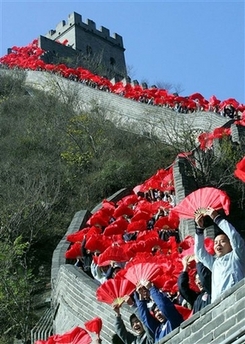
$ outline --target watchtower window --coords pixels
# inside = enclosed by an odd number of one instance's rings
[[[91,46],[88,46],[87,44],[86,51],[87,55],[92,55],[93,53]]]
[[[112,56],[110,59],[110,63],[113,67],[116,63],[116,62],[114,58]]]

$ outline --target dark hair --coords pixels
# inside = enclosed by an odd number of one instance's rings
[[[157,307],[156,303],[152,303],[154,304],[150,307],[150,311],[153,312],[154,312],[155,308]]]
[[[138,319],[138,318],[135,313],[132,313],[129,318],[130,324],[132,327],[132,321],[134,318]]]
[[[227,235],[221,230],[217,230],[219,231],[216,231],[214,235],[214,240],[217,236],[221,235],[224,235],[229,239]]]

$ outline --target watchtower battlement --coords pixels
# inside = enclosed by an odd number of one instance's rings
[[[122,36],[121,36],[116,33],[114,33],[111,37],[110,32],[110,30],[102,26],[98,29],[96,28],[96,24],[93,20],[89,19],[86,19],[86,23],[82,21],[82,17],[79,13],[74,12],[68,15],[68,21],[63,20],[57,24],[56,28],[55,29],[51,29],[45,36],[50,39],[55,40],[66,33],[71,27],[75,26],[79,27],[85,31],[93,34],[98,36],[103,39],[107,40],[111,43],[117,45],[123,49],[124,49]]]
[[[109,29],[102,26],[98,30],[94,21],[89,19],[87,19],[86,23],[82,21],[82,16],[74,11],[68,17],[67,23],[64,19],[57,24],[56,28],[51,30],[44,36],[39,36],[39,41],[40,47],[48,53],[47,55],[49,59],[46,63],[52,63],[61,58],[70,59],[68,58],[76,59],[76,64],[90,70],[94,73],[104,76],[110,79],[115,77],[118,80],[124,79],[127,75],[126,65],[124,53],[125,49],[123,45],[123,37],[115,33],[111,37]]]

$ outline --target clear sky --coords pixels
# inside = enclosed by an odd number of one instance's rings
[[[245,103],[245,79],[244,75],[245,65],[245,0],[215,1],[188,0],[168,1],[163,0],[158,2],[148,1],[88,1],[39,1],[6,1],[0,0],[0,16],[1,20],[0,33],[0,56],[6,55],[7,48],[14,46],[25,46],[40,35],[45,35],[49,30],[54,29],[59,22],[63,20],[67,21],[69,13],[76,12],[80,13],[84,22],[88,19],[94,20],[98,29],[103,26],[109,29],[111,34],[117,33],[123,37],[126,61],[130,76],[140,82],[145,81],[150,85],[158,83],[170,83],[182,90],[181,95],[186,96],[199,91],[207,100],[212,94],[221,100],[229,98],[234,98],[241,103]]]

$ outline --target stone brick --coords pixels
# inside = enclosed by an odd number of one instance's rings
[[[219,322],[217,321],[213,323],[214,333],[214,338],[217,338],[218,336],[223,335],[226,331],[228,329],[233,327],[236,323],[236,318],[234,317],[232,317],[226,320],[227,321]],[[218,317],[215,319],[219,320]]]
[[[224,334],[220,335],[220,336],[215,338],[212,342],[212,344],[219,344],[223,343],[223,342],[225,339],[226,338]]]

